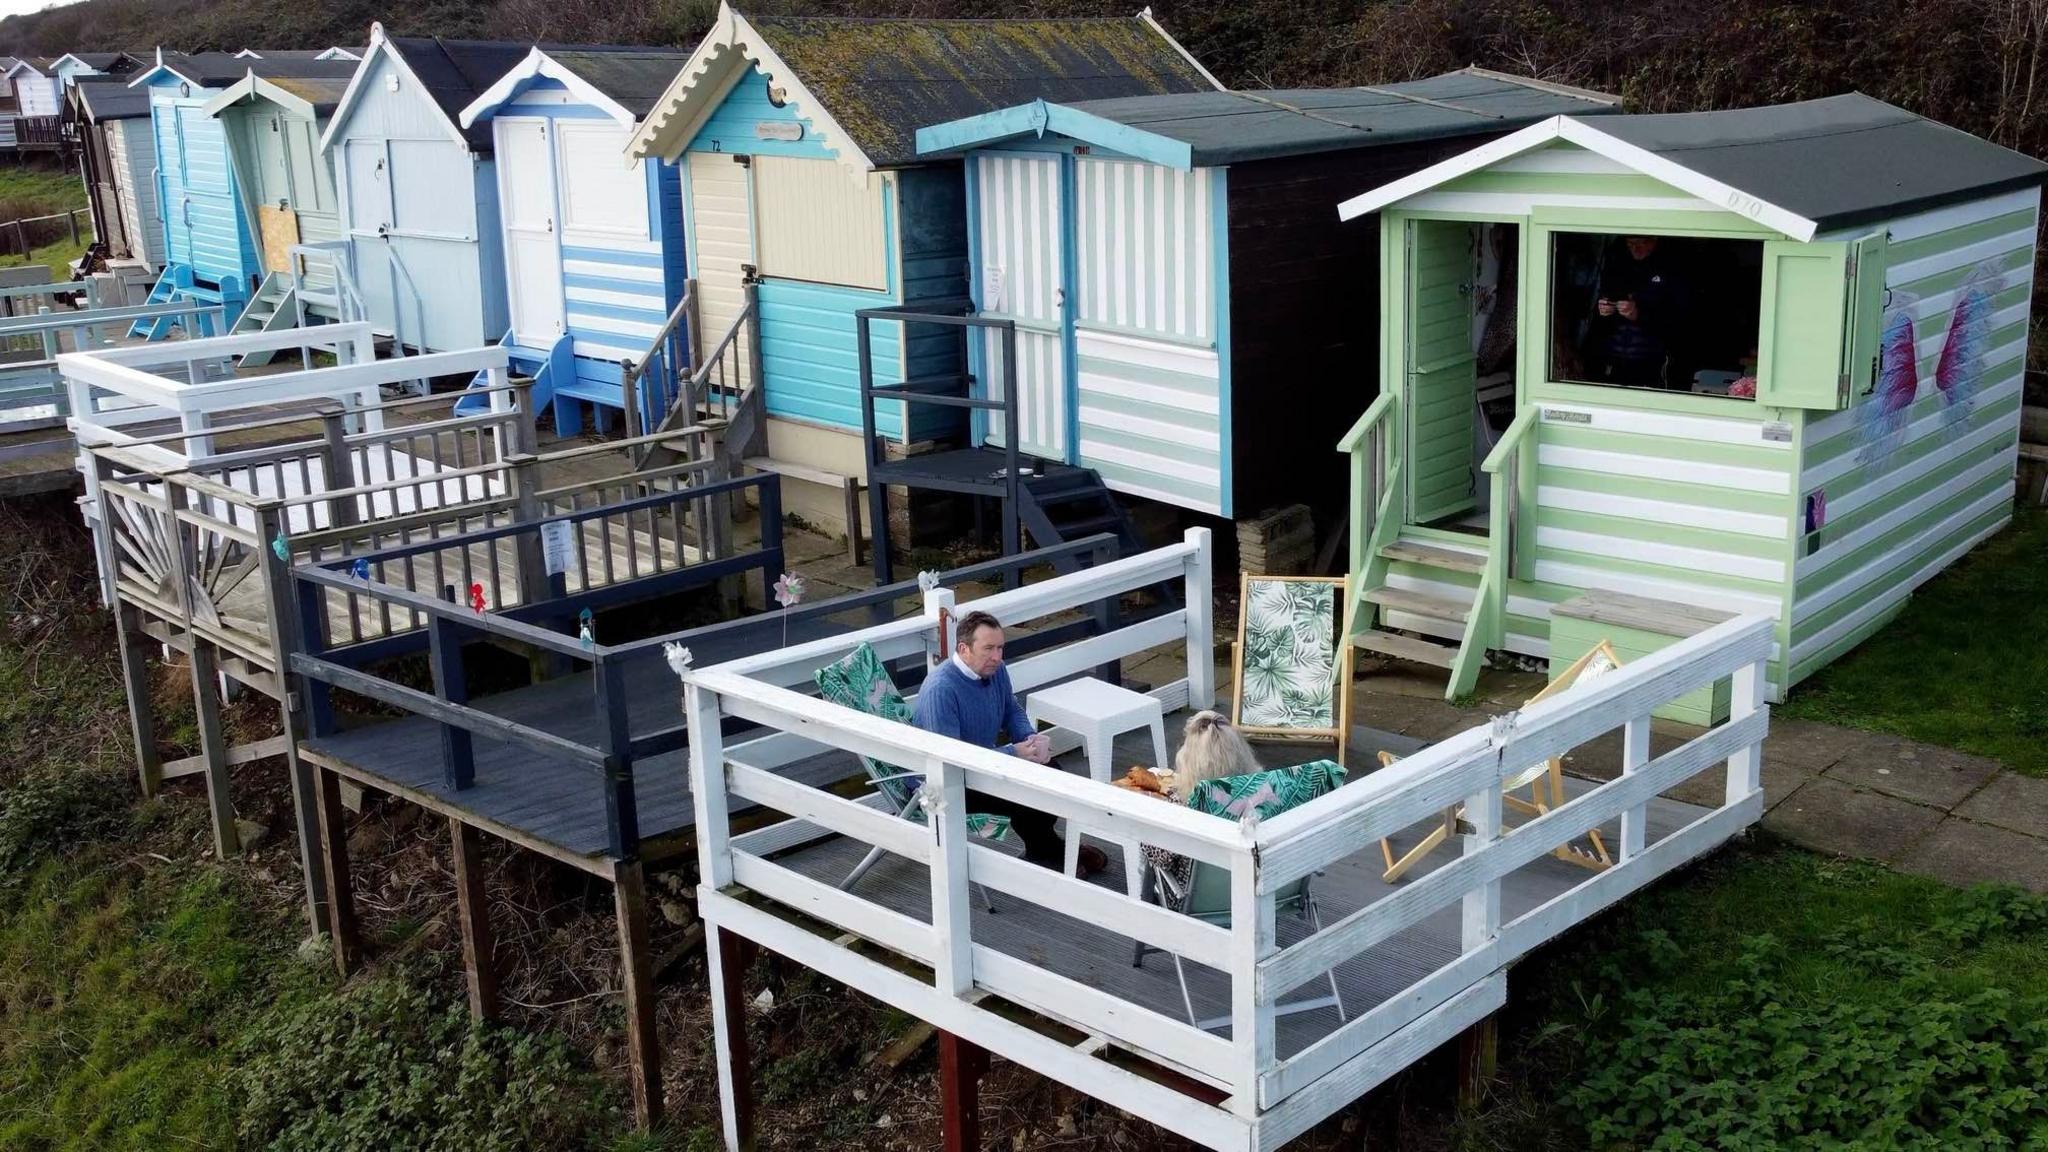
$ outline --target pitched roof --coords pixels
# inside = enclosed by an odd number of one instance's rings
[[[60,57],[59,61],[66,58],[75,60],[91,69],[105,72],[124,62],[137,61],[128,52],[78,52],[68,53],[66,57]]]
[[[1182,168],[1223,165],[1279,157],[1383,146],[1411,141],[1510,130],[1559,114],[1601,115],[1618,110],[1615,96],[1470,68],[1420,80],[1379,86],[1318,89],[1195,92],[1061,103],[1044,101],[920,130],[917,141],[925,154],[950,151],[1051,131]]]
[[[1791,104],[1715,112],[1628,116],[1603,120],[1598,128],[1609,136],[1809,219],[1823,232],[2048,181],[2047,163],[1859,93]]]
[[[715,26],[653,107],[630,145],[631,155],[678,156],[711,112],[753,67],[768,75],[839,160],[858,170],[918,163],[915,132],[924,125],[978,114],[1039,98],[1074,101],[1215,89],[1214,79],[1145,13],[1133,18],[949,20],[764,17],[751,21],[723,3]]]
[[[1563,138],[1716,204],[1744,204],[1743,212],[1797,240],[2048,182],[2048,164],[1859,93],[1789,104],[1712,112],[1608,116],[1589,121],[1560,116],[1346,201],[1339,209],[1345,219],[1372,211],[1522,152]]]
[[[104,78],[82,77],[73,86],[73,98],[81,104],[87,120],[98,123],[122,119],[145,118],[150,115],[150,98],[148,89],[131,88],[127,78]]]
[[[622,48],[597,50],[571,47],[541,49],[550,57],[571,70],[633,114],[636,119],[647,113],[689,56],[689,49]]]
[[[916,130],[923,126],[1040,98],[1052,101],[1085,101],[1145,94],[1209,92],[1216,86],[1185,53],[1147,21],[1133,18],[978,20],[859,19],[814,17],[763,17],[752,25],[876,166],[917,162]]]
[[[451,124],[456,123],[465,107],[528,54],[531,45],[508,41],[450,40],[431,37],[391,37],[387,42],[419,79]],[[492,149],[489,126],[466,130],[465,136],[474,152],[489,153]],[[370,56],[366,55],[363,67],[369,66]]]

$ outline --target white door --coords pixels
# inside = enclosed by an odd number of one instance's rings
[[[731,153],[687,153],[692,251],[691,273],[697,281],[699,323],[703,327],[696,340],[708,360],[745,309],[744,267],[755,263],[750,169]],[[721,377],[742,388],[746,385],[751,367],[748,347],[738,338],[722,359]]]
[[[1015,364],[1009,368],[1016,385],[1020,451],[1057,460],[1068,460],[1065,334],[1069,313],[1063,252],[1062,157],[1019,153],[985,153],[976,157],[980,267],[974,291],[982,316],[1016,322]],[[1005,397],[1012,383],[1004,371],[1000,331],[984,329],[976,366],[990,399]],[[987,443],[1005,443],[1004,414],[984,412]]]
[[[547,120],[506,118],[495,121],[495,136],[506,249],[508,295],[515,343],[525,347],[547,349],[565,332],[564,297],[560,274],[555,179]]]

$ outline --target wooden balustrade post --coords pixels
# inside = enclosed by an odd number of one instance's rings
[[[466,683],[461,653],[461,642],[454,623],[440,614],[428,618],[429,662],[435,695],[442,701],[459,705],[467,702]],[[437,725],[439,731],[445,782],[451,789],[464,790],[474,785],[474,757],[472,733],[446,721]]]
[[[969,892],[965,770],[932,756],[925,762],[927,799],[937,797],[937,809],[927,815],[926,825],[931,844],[929,875],[934,943],[934,984],[942,994],[964,998],[973,988],[973,964]]]
[[[283,538],[284,510],[275,500],[260,503],[256,509],[262,589],[271,624],[270,661],[285,747],[286,768],[292,785],[294,819],[310,932],[332,932],[334,916],[326,873],[320,863],[320,830],[313,768],[302,757],[299,744],[308,734],[308,720],[311,715],[309,681],[291,672],[291,655],[306,648],[306,635],[321,639],[317,623],[309,629],[303,612],[295,610],[290,561],[277,555],[267,542]],[[317,592],[307,594],[316,611],[323,602]],[[323,710],[328,701],[323,691],[317,698]]]
[[[1635,773],[1650,760],[1650,715],[1645,714],[1628,720],[1625,726],[1621,770],[1624,776]],[[1621,815],[1618,864],[1626,864],[1644,850],[1646,840],[1647,807],[1646,803],[1623,811]]]
[[[1195,549],[1185,564],[1185,641],[1188,666],[1188,707],[1193,710],[1212,708],[1215,702],[1215,676],[1213,622],[1213,555],[1210,529],[1197,527],[1186,530],[1184,540]]]
[[[988,1055],[986,1050],[948,1031],[940,1030],[938,1034],[942,1113],[942,1147],[945,1152],[979,1152],[982,1147],[978,1122],[978,1086],[988,1067]]]
[[[744,977],[753,948],[751,942],[722,927],[706,933],[707,964],[713,1012],[713,1034],[720,1099],[720,1120],[725,1149],[737,1152],[752,1152],[756,1147],[755,1105],[752,1088],[751,1050],[746,1027],[747,1009]]]
[[[334,492],[355,488],[353,458],[346,442],[345,415],[341,409],[327,405],[321,412],[323,446],[322,461],[327,491]],[[360,520],[355,497],[329,498],[328,503],[329,525],[335,527],[356,525]]]
[[[1736,723],[1764,708],[1767,666],[1760,661],[1736,669],[1732,676],[1729,724]],[[1733,805],[1760,789],[1761,742],[1744,747],[1728,758],[1724,799],[1726,804]]]
[[[222,859],[239,854],[241,846],[232,804],[226,741],[220,718],[219,664],[214,648],[199,632],[199,621],[214,614],[213,604],[194,602],[206,593],[199,579],[196,533],[182,520],[189,503],[186,489],[168,477],[160,485],[166,501],[164,543],[187,652],[216,856]]]

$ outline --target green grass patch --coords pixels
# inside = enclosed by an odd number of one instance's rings
[[[2048,511],[2038,508],[2020,508],[2010,526],[1916,592],[1899,617],[1853,651],[1798,686],[1777,714],[1890,733],[1992,757],[2027,775],[2048,777],[2048,643]]]
[[[1728,851],[1680,880],[1646,893],[1518,968],[1510,1062],[1541,1070],[1516,1086],[1456,1142],[1466,1148],[1706,1149],[2037,1148],[2048,1132],[2048,899],[2009,889],[1955,890],[1867,865],[1835,862],[1792,848],[1767,844]]]
[[[64,220],[41,220],[23,227],[31,250],[26,258],[21,254],[12,222],[88,207],[89,201],[77,171],[24,165],[0,169],[0,253],[0,268],[43,263],[53,269],[53,279],[64,279],[69,262],[78,259],[92,239],[90,214],[82,211],[78,215],[79,239],[72,242],[69,227]]]

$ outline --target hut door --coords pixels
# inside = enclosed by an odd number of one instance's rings
[[[1410,523],[1429,524],[1471,509],[1477,504],[1477,470],[1474,458],[1474,420],[1476,409],[1476,369],[1472,335],[1474,226],[1465,222],[1414,220],[1407,226],[1406,381],[1409,452],[1405,468],[1410,478]]]
[[[690,271],[696,282],[700,350],[709,359],[745,309],[747,275],[756,262],[754,239],[750,157],[731,154],[687,152],[689,189],[691,250]],[[733,365],[743,388],[752,369],[749,355],[728,355],[722,362]],[[735,344],[735,351],[744,351],[743,345]]]
[[[522,347],[550,349],[566,328],[557,231],[556,182],[546,120],[503,117],[496,121],[496,143],[506,247],[508,286],[514,341]]]
[[[1016,362],[1011,371],[1016,383],[1020,451],[1062,461],[1069,459],[1067,335],[1072,319],[1065,240],[1070,209],[1064,193],[1067,159],[1057,155],[991,152],[975,156],[979,265],[973,292],[982,315],[1016,322]],[[991,398],[1003,398],[1012,383],[1003,374],[1000,332],[984,329],[976,368]],[[1004,444],[1004,422],[1001,413],[987,413],[984,442]]]

